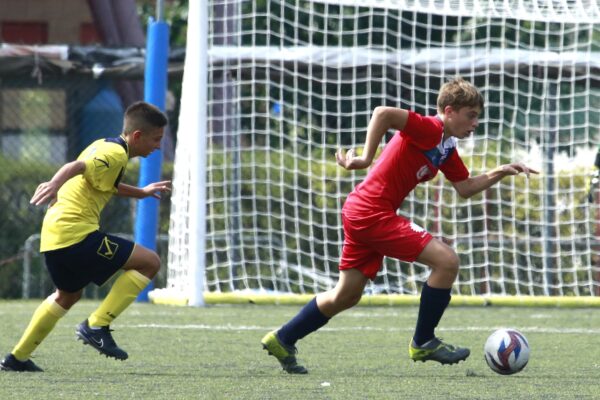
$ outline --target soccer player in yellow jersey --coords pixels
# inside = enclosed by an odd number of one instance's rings
[[[97,309],[75,329],[77,337],[108,357],[123,360],[127,359],[128,354],[116,345],[109,328],[110,323],[125,310],[158,272],[160,265],[159,256],[153,251],[133,242],[99,231],[99,219],[101,211],[113,194],[140,199],[152,196],[159,199],[162,192],[171,191],[171,181],[156,182],[142,188],[131,186],[121,182],[128,160],[137,156],[145,157],[159,148],[167,121],[166,116],[157,108],[145,102],[136,102],[125,111],[123,132],[119,137],[97,140],[82,152],[78,159],[61,167],[51,180],[38,186],[31,200],[34,205],[49,204],[43,223],[41,234],[41,251],[44,255],[47,268],[57,290],[38,307],[20,340],[11,352],[0,363],[0,370],[37,372],[42,370],[30,358],[32,353],[54,327],[56,323],[81,297],[84,288],[91,282],[101,286],[120,269],[125,270],[116,280],[109,293]]]

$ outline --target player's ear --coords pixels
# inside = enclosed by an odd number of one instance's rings
[[[132,133],[134,140],[139,140],[141,138],[142,134],[143,133],[139,130],[136,130]]]
[[[445,116],[449,116],[455,111],[453,107],[449,105],[446,105],[444,108],[444,114]]]

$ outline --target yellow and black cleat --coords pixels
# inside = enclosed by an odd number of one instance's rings
[[[267,350],[268,354],[274,356],[280,363],[283,369],[290,374],[307,374],[308,372],[306,368],[298,364],[295,355],[298,352],[294,346],[288,346],[282,343],[279,339],[275,330],[267,334],[262,338],[261,342],[263,349]]]
[[[434,338],[421,346],[417,346],[413,339],[409,345],[409,357],[414,361],[436,361],[442,364],[454,364],[464,360],[470,356],[470,349],[458,347],[445,343],[440,338]]]

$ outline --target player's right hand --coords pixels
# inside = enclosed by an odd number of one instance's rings
[[[33,196],[29,203],[37,206],[50,202],[50,205],[54,203],[57,195],[58,189],[55,184],[51,181],[45,182],[40,184],[37,188]]]

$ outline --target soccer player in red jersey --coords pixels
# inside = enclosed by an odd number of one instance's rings
[[[287,373],[306,374],[306,368],[297,364],[295,342],[324,326],[333,316],[357,304],[369,279],[375,278],[385,255],[409,262],[417,261],[428,266],[431,272],[422,289],[415,333],[409,345],[409,357],[415,361],[433,360],[445,364],[453,364],[466,359],[470,353],[469,349],[458,347],[443,342],[433,333],[451,299],[451,288],[458,272],[459,258],[453,249],[407,219],[397,215],[397,210],[406,196],[420,183],[433,179],[440,169],[461,197],[468,198],[485,190],[507,176],[538,172],[518,162],[500,166],[486,173],[471,178],[457,151],[457,140],[468,137],[477,128],[484,101],[476,87],[461,78],[456,78],[442,85],[437,100],[437,116],[422,116],[415,112],[393,107],[376,107],[367,129],[367,136],[362,154],[358,157],[352,149],[345,153],[340,150],[336,153],[337,163],[346,169],[363,169],[370,166],[383,135],[390,129],[399,130],[385,146],[377,161],[364,180],[348,196],[342,210],[343,227],[345,236],[339,268],[340,276],[336,287],[318,295],[302,308],[298,314],[278,330],[269,333],[260,341],[269,354],[274,355]]]

